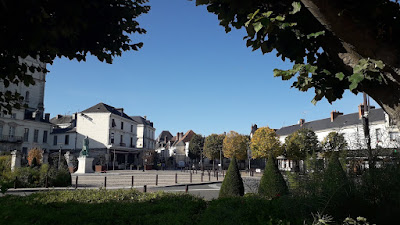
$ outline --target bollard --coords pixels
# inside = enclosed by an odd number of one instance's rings
[[[192,183],[192,173],[190,173],[190,183]]]
[[[216,172],[216,176],[217,182],[219,180],[218,171]]]
[[[197,167],[195,171],[196,171],[196,175],[197,173]]]
[[[177,174],[176,172],[175,177],[175,183],[177,184],[178,183]]]
[[[158,174],[156,174],[156,186],[158,186]]]
[[[224,171],[223,169],[222,171],[222,176],[224,177],[225,176]]]
[[[211,175],[212,174],[208,173],[209,177],[209,182],[211,179]]]
[[[147,191],[147,185],[144,185],[143,188],[143,192],[146,193]]]
[[[76,176],[76,178],[75,189],[77,189],[78,185],[78,176]]]
[[[107,177],[104,177],[104,187],[106,190],[107,184]]]
[[[201,173],[201,182],[203,182],[203,179],[204,173]]]
[[[132,176],[131,181],[131,188],[135,187],[134,186],[134,176]]]
[[[14,189],[18,188],[17,187],[17,182],[18,178],[16,176],[15,178],[14,185]]]
[[[48,176],[46,174],[45,181],[45,188],[48,188]]]
[[[185,193],[188,193],[189,185],[186,185],[185,188]]]

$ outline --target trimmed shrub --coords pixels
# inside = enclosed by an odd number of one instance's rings
[[[227,172],[221,187],[219,194],[219,198],[229,197],[238,196],[243,196],[244,194],[244,188],[243,181],[241,177],[240,172],[237,165],[236,159],[234,156],[231,161]]]
[[[269,198],[273,198],[288,194],[288,188],[286,183],[275,162],[275,158],[271,156],[268,160],[262,177],[260,182],[259,191],[258,189],[259,194],[265,197]]]
[[[349,186],[349,181],[345,172],[339,160],[338,153],[334,152],[331,156],[329,160],[327,168],[323,174],[322,191],[324,194],[333,195],[346,195],[348,194]]]

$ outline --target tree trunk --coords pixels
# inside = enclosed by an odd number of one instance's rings
[[[385,67],[382,75],[383,81],[382,83],[373,82],[360,84],[360,91],[363,91],[373,98],[384,110],[400,129],[400,98],[400,61],[398,45],[392,39],[390,35],[387,39],[379,38],[374,29],[377,24],[374,24],[373,18],[366,12],[360,14],[356,7],[348,7],[349,1],[341,0],[332,1],[330,0],[300,0],[311,13],[331,34],[326,35],[333,48],[327,47],[328,54],[332,57],[341,59],[342,63],[338,64],[342,71],[351,72],[348,68],[353,68],[356,63],[362,58],[369,58],[382,61],[385,65]],[[354,1],[353,4],[367,4],[360,1]],[[393,30],[400,29],[397,27],[393,27]],[[336,36],[336,41],[331,40],[335,38]],[[341,46],[337,45],[341,42]]]

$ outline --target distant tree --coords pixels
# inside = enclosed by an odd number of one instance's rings
[[[276,161],[274,157],[269,157],[262,177],[260,181],[259,190],[258,189],[259,194],[268,198],[273,198],[288,194],[288,188],[286,183],[275,162]]]
[[[224,156],[228,158],[232,158],[234,157],[239,160],[245,160],[247,157],[247,148],[249,140],[246,136],[238,134],[238,133],[234,131],[230,131],[225,137],[223,143],[223,150]]]
[[[336,132],[330,132],[324,139],[321,144],[322,144],[323,150],[327,152],[338,151],[346,150],[348,145],[344,137],[344,135]]]
[[[251,145],[252,157],[255,158],[266,158],[271,154],[276,157],[282,154],[282,148],[278,137],[276,133],[273,129],[271,129],[268,127],[262,127],[257,130],[254,134],[252,139],[251,140]]]
[[[320,149],[319,144],[318,138],[315,133],[315,132],[310,129],[304,128],[302,128],[291,134],[285,138],[285,145],[286,154],[288,159],[297,160],[303,160],[306,158],[307,154],[312,154],[313,152],[317,152]]]
[[[219,193],[219,198],[227,197],[242,196],[244,195],[244,188],[243,181],[240,174],[237,163],[235,158],[233,157],[231,160],[228,170],[226,174]]]
[[[1,1],[0,8],[0,34],[1,38],[0,49],[0,82],[7,88],[11,84],[31,86],[35,83],[31,74],[35,72],[47,72],[45,64],[52,64],[56,57],[64,57],[72,60],[85,61],[88,54],[93,55],[103,62],[112,63],[113,57],[121,55],[123,51],[136,50],[142,47],[143,43],[131,43],[132,35],[137,33],[141,34],[147,32],[138,25],[137,17],[149,11],[150,7],[143,5],[149,0],[124,0],[102,1],[93,0],[79,1],[38,1],[21,0],[17,1]],[[8,91],[0,93],[0,111],[9,112],[14,108],[21,108],[22,93]],[[21,61],[29,56],[43,63],[39,65]]]
[[[34,166],[42,164],[41,163],[41,162],[43,151],[41,149],[37,148],[32,148],[28,153],[28,158],[27,156],[29,166],[31,166],[36,163]]]
[[[201,150],[204,146],[204,138],[199,134],[194,134],[189,143],[189,158],[193,160],[197,160],[200,159],[201,155]]]
[[[225,137],[225,135],[212,134],[208,136],[207,136],[205,140],[203,154],[208,158],[212,160],[213,160],[213,169],[215,168],[215,164],[214,160],[219,158],[223,147],[223,141]]]

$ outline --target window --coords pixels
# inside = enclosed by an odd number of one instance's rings
[[[24,142],[28,142],[29,138],[29,128],[25,128],[24,131]]]
[[[123,143],[123,135],[120,135],[120,143]]]
[[[65,135],[65,145],[69,145],[69,135]]]
[[[116,127],[115,121],[116,120],[112,119],[112,125],[110,126],[115,127]]]
[[[130,147],[134,147],[133,144],[133,138],[131,136],[130,141]]]
[[[28,103],[29,101],[29,91],[26,91],[25,96],[25,102]]]
[[[15,134],[15,127],[14,126],[10,126],[9,129],[9,137],[12,137],[13,138]]]
[[[35,129],[34,132],[34,142],[37,143],[38,143],[39,130]]]
[[[47,139],[48,131],[44,131],[43,134],[43,143],[47,143]]]
[[[53,145],[57,145],[57,136],[55,135],[53,139]]]
[[[27,149],[28,151],[27,147],[23,147],[22,149],[22,153],[25,157],[27,154]]]
[[[399,133],[397,132],[389,132],[389,135],[390,141],[397,141],[397,140],[399,137]]]
[[[124,124],[125,123],[121,122],[121,130],[123,130]]]
[[[16,113],[12,113],[11,118],[16,119]]]
[[[113,144],[114,144],[114,133],[111,133],[110,138],[110,143]]]
[[[381,141],[381,129],[379,128],[375,130],[376,140],[377,143]]]
[[[133,125],[131,125],[131,132],[133,132]]]
[[[3,125],[0,124],[0,138],[1,138],[3,131]]]

